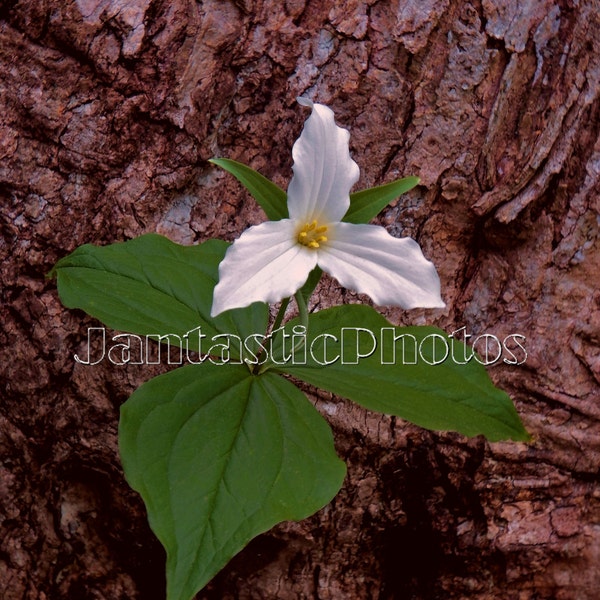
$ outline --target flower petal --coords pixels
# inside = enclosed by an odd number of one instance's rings
[[[219,281],[214,290],[211,317],[215,316],[226,310],[244,307],[258,301],[272,303],[294,294],[305,282],[310,272],[316,265],[317,257],[315,252],[297,243],[296,238],[297,225],[288,219],[266,222],[248,229],[229,248],[219,266]]]
[[[306,98],[299,98],[298,103],[312,108],[312,113],[306,121],[302,132],[292,149],[294,175],[288,187],[288,207],[290,219],[309,222],[315,219],[320,223],[328,223],[340,221],[350,207],[349,191],[359,177],[359,166],[351,159],[349,151],[349,132],[335,125],[334,114],[328,107],[321,104],[314,104]]]
[[[440,295],[440,281],[433,264],[424,257],[418,243],[409,238],[394,238],[381,226],[344,223],[338,223],[330,227],[328,233],[329,241],[318,250],[318,266],[337,279],[342,286],[370,296],[376,304],[384,306],[399,306],[406,309],[419,307],[428,308],[441,308],[445,306]]]

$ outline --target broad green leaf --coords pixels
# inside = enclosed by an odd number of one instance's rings
[[[80,308],[113,329],[141,335],[171,335],[173,345],[188,332],[188,347],[192,350],[207,352],[213,338],[221,334],[236,335],[242,339],[255,333],[264,333],[268,320],[268,306],[263,303],[256,303],[247,308],[229,311],[214,319],[210,317],[213,289],[218,279],[218,266],[228,246],[225,241],[211,240],[195,246],[181,246],[158,234],[147,234],[135,239],[102,247],[83,245],[56,264],[50,275],[56,276],[60,299],[67,308]],[[238,357],[236,342],[231,344],[231,356]],[[216,340],[225,343],[225,338]]]
[[[299,337],[292,341],[292,328],[299,323],[293,320],[286,326],[287,336],[280,334],[271,357],[278,362],[277,369],[318,387],[352,400],[371,410],[396,415],[428,429],[456,431],[468,436],[483,434],[491,441],[506,439],[525,440],[529,438],[508,395],[494,386],[483,366],[474,359],[461,365],[472,353],[465,345],[452,339],[444,331],[431,327],[395,327],[370,307],[362,305],[343,305],[310,315],[306,346],[298,348]],[[296,345],[294,355],[289,349]],[[306,349],[306,364],[301,364],[304,359]],[[444,359],[445,347],[449,352]]]
[[[243,366],[204,364],[184,367],[153,379],[140,387],[121,408],[119,442],[122,461],[127,480],[141,495],[147,507],[150,525],[167,551],[167,596],[169,600],[189,600],[240,550],[254,537],[281,521],[303,519],[326,505],[340,489],[345,473],[345,464],[336,456],[330,427],[303,394],[290,382],[273,373],[254,376]]]
[[[343,221],[356,224],[369,222],[386,206],[392,201],[404,193],[416,186],[419,182],[419,177],[410,176],[376,187],[367,189],[350,194],[350,207],[343,219]]]
[[[215,158],[208,161],[224,169],[237,178],[240,183],[247,189],[263,209],[269,219],[273,221],[288,218],[287,199],[287,194],[275,184],[253,169],[241,163],[230,159],[220,158]]]

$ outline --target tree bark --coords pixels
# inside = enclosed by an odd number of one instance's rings
[[[61,307],[53,282],[43,278],[57,260],[82,243],[107,244],[154,230],[190,245],[215,236],[230,240],[265,217],[238,183],[206,162],[215,155],[244,161],[285,188],[291,176],[291,148],[307,115],[294,100],[304,94],[335,109],[337,122],[351,131],[351,153],[361,168],[358,190],[411,174],[421,177],[420,186],[385,209],[377,220],[394,235],[415,237],[439,269],[447,310],[383,311],[393,323],[432,323],[458,335],[525,336],[526,361],[518,366],[499,361],[489,371],[495,382],[510,393],[535,441],[530,444],[496,443],[422,430],[392,417],[370,413],[345,400],[306,389],[334,428],[338,452],[350,469],[342,491],[327,508],[301,523],[284,523],[253,541],[197,597],[204,599],[561,599],[596,600],[600,583],[600,313],[598,224],[600,217],[600,3],[596,0],[444,0],[334,1],[298,0],[137,0],[9,1],[0,2],[0,164],[2,287],[0,446],[0,585],[5,599],[164,598],[164,553],[146,523],[143,504],[123,479],[117,452],[118,407],[135,388],[165,367],[76,364],[72,355],[83,351],[92,319]],[[318,309],[339,302],[367,301],[327,280],[318,287]]]

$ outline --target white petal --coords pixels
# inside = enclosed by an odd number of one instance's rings
[[[304,284],[310,271],[316,266],[317,257],[315,252],[297,243],[296,236],[297,225],[289,219],[266,222],[248,229],[229,248],[219,266],[219,281],[214,290],[213,303],[211,313],[212,318],[226,310],[247,306],[256,301],[274,303],[292,295]]]
[[[361,225],[345,223],[338,223],[329,228],[328,235],[329,241],[318,250],[318,265],[325,271],[337,279],[342,286],[370,296],[376,304],[383,306],[399,306],[407,309],[419,307],[428,308],[440,308],[445,306],[440,295],[440,281],[433,264],[424,257],[418,244],[410,238],[393,238],[383,227],[372,225]]]
[[[288,187],[288,205],[290,219],[310,222],[314,219],[321,223],[328,223],[340,221],[349,208],[349,191],[359,177],[359,167],[351,158],[349,152],[349,132],[335,125],[334,114],[328,107],[321,104],[313,104],[309,99],[299,98],[299,103],[312,108],[312,112],[305,124],[302,132],[292,149],[294,175]]]

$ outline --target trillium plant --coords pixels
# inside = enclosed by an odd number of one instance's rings
[[[349,132],[337,126],[331,109],[303,98],[298,100],[312,111],[293,149],[293,176],[286,193],[251,168],[226,158],[211,161],[231,173],[248,189],[270,220],[248,229],[232,244],[213,239],[194,246],[180,246],[155,233],[104,247],[83,245],[57,263],[53,270],[61,300],[69,308],[80,308],[109,327],[126,333],[116,335],[122,364],[131,361],[135,347],[150,353],[141,336],[158,341],[156,352],[168,345],[185,365],[154,378],[139,387],[121,408],[119,447],[126,479],[145,501],[150,525],[167,551],[167,599],[190,600],[249,540],[282,521],[304,519],[328,504],[342,486],[346,467],[336,454],[330,427],[297,385],[300,381],[356,402],[367,409],[400,417],[428,429],[457,431],[467,436],[485,435],[490,441],[529,439],[509,397],[494,386],[474,351],[436,327],[396,327],[368,304],[341,305],[311,313],[309,300],[324,271],[344,287],[368,295],[375,304],[406,308],[444,308],[438,274],[414,240],[393,238],[383,227],[366,224],[390,202],[419,183],[415,176],[350,194],[360,172],[349,152]],[[293,297],[297,310],[289,309]]]

